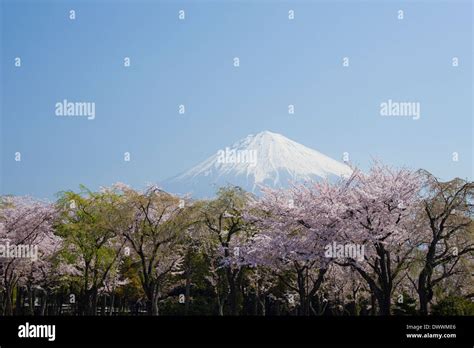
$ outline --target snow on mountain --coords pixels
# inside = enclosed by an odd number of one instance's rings
[[[260,185],[275,187],[287,187],[291,181],[304,181],[343,177],[349,176],[352,172],[350,167],[323,154],[291,140],[279,134],[266,131],[254,135],[250,135],[228,147],[220,150],[204,161],[183,173],[164,181],[162,185],[165,190],[175,193],[191,193],[193,197],[210,197],[214,195],[218,187],[230,184],[237,185],[251,192],[258,193]]]

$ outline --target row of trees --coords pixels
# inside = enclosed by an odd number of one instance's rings
[[[336,182],[327,181],[294,185],[287,189],[262,189],[262,197],[256,197],[236,187],[220,188],[215,199],[195,201],[172,195],[152,185],[141,192],[120,183],[94,193],[82,186],[80,192],[62,192],[55,203],[42,202],[26,197],[3,196],[0,205],[0,246],[18,247],[28,245],[38,247],[38,259],[13,257],[0,253],[0,313],[4,315],[21,314],[41,315],[58,314],[87,315],[147,314],[262,315],[313,315],[474,314],[472,299],[474,295],[473,269],[474,243],[473,204],[474,184],[460,179],[442,183],[427,172],[393,169],[376,163],[367,174],[356,170],[350,178]],[[339,247],[339,252],[327,253],[329,247]],[[346,251],[360,251],[357,255]]]

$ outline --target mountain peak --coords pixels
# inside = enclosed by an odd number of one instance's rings
[[[255,137],[261,136],[276,137],[284,137],[281,134],[272,132],[267,130],[260,132],[255,135]]]
[[[249,135],[230,146],[219,150],[209,158],[185,172],[177,176],[167,180],[163,184],[164,188],[176,193],[191,193],[197,196],[211,196],[218,187],[230,184],[237,185],[249,191],[258,193],[260,185],[265,185],[275,187],[286,187],[292,181],[304,181],[324,179],[334,177],[348,177],[352,172],[350,167],[316,151],[287,138],[280,134],[266,130],[253,135]]]
[[[251,134],[246,137],[248,137],[256,139],[264,139],[269,140],[274,139],[278,139],[287,138],[282,135],[278,133],[273,132],[266,130],[253,135]]]

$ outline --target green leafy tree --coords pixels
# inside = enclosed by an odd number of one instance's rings
[[[214,276],[216,292],[217,293],[221,316],[223,313],[223,305],[228,301],[231,315],[237,315],[239,311],[239,290],[244,274],[243,268],[232,264],[227,261],[233,257],[238,250],[233,246],[233,241],[239,238],[246,229],[247,223],[243,217],[243,211],[249,199],[249,194],[239,187],[230,186],[219,189],[216,198],[207,202],[202,208],[202,222],[209,232],[208,239],[207,254],[211,268],[211,271]]]
[[[425,172],[426,181],[425,196],[423,203],[423,211],[426,224],[427,236],[420,249],[424,250],[424,255],[416,286],[419,297],[420,307],[420,313],[426,315],[429,311],[429,305],[433,298],[434,287],[457,273],[460,262],[465,256],[474,255],[474,224],[473,220],[474,208],[474,183],[459,179],[455,179],[448,182],[442,182],[430,174]]]
[[[113,268],[117,266],[117,261],[124,243],[120,235],[120,229],[123,224],[121,216],[118,209],[121,197],[114,191],[105,191],[98,193],[90,191],[86,187],[81,186],[82,191],[78,193],[71,191],[61,193],[57,203],[60,214],[56,228],[56,233],[64,239],[64,246],[61,254],[63,262],[68,266],[64,271],[73,278],[79,278],[80,294],[79,310],[82,315],[96,315],[98,291]]]

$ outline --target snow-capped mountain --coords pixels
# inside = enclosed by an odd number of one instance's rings
[[[319,152],[291,140],[280,134],[264,131],[254,135],[250,135],[228,147],[221,149],[204,161],[183,173],[164,181],[162,185],[164,189],[170,192],[179,194],[190,193],[194,197],[210,197],[214,195],[218,187],[224,186],[228,184],[238,185],[250,192],[258,193],[261,185],[276,187],[286,187],[292,181],[300,181],[317,180],[323,178],[330,178],[347,177],[352,173],[352,169],[345,164],[337,161]]]

